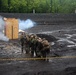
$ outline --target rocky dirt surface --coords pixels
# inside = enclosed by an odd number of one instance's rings
[[[40,26],[36,26],[27,30],[25,30],[25,32],[38,34],[42,35],[42,34],[46,35],[44,36],[41,37],[45,37],[45,36],[49,38],[51,46],[49,58],[49,62],[41,60],[31,59],[29,60],[25,58],[29,58],[31,57],[28,53],[28,55],[24,53],[21,53],[21,49],[20,47],[19,40],[12,40],[8,42],[6,42],[0,41],[0,75],[76,75],[76,25],[55,25],[45,26],[47,25],[43,26],[39,25]],[[23,58],[25,59],[22,59]],[[6,60],[3,60],[4,59]],[[11,60],[8,60],[9,59]],[[20,60],[17,60],[18,59]]]

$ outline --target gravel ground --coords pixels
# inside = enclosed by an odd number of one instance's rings
[[[5,59],[12,58],[29,58],[30,56],[31,55],[26,55],[24,52],[22,55],[20,45],[19,46],[19,42],[17,39],[15,42],[15,40],[7,42],[2,42],[1,40],[0,45],[1,46],[5,47],[2,49],[0,49],[0,75],[60,75],[58,74],[63,75],[76,75],[76,25],[54,25],[46,26],[42,25],[42,26],[39,25],[27,30],[25,30],[25,32],[39,34],[43,34],[47,35],[50,39],[50,36],[52,36],[56,38],[57,40],[50,42],[52,44],[49,57],[51,57],[48,62],[41,60],[15,60],[17,59],[11,60],[13,59],[9,60],[1,60],[5,58]]]

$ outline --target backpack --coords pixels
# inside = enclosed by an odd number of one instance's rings
[[[42,43],[44,47],[45,45],[45,47],[50,45],[48,41],[46,40],[45,39]]]

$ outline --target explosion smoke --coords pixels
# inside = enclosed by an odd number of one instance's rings
[[[10,40],[5,36],[4,36],[3,32],[5,23],[2,16],[0,16],[0,40],[6,41]]]
[[[19,30],[24,30],[35,26],[36,23],[29,19],[25,20],[20,20],[19,18]]]

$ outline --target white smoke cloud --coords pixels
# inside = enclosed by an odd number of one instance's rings
[[[25,20],[20,20],[19,18],[19,28],[20,30],[24,30],[35,26],[36,23],[29,19]]]
[[[0,32],[0,40],[6,41],[10,41],[9,40],[5,35],[4,37],[4,34]]]
[[[10,41],[9,40],[6,36],[4,36],[3,32],[5,23],[2,16],[0,16],[0,40],[6,41]]]

